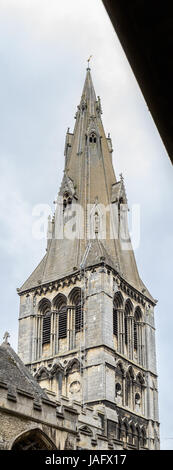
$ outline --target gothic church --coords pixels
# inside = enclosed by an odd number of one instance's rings
[[[100,97],[96,97],[90,70],[88,66],[81,98],[75,117],[74,133],[67,131],[65,142],[65,161],[64,174],[55,205],[55,213],[48,221],[47,246],[46,253],[40,263],[18,291],[20,298],[18,357],[13,351],[6,337],[0,348],[0,354],[11,372],[0,376],[0,406],[2,399],[12,423],[15,415],[17,429],[8,439],[8,432],[4,430],[0,436],[0,448],[35,449],[66,449],[159,449],[158,395],[155,344],[154,309],[156,302],[140,278],[127,226],[127,200],[123,177],[117,181],[112,163],[112,144],[110,136],[106,137],[101,117],[102,113]],[[8,430],[11,425],[7,419]]]

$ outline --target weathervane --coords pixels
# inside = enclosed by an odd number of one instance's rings
[[[88,60],[87,59],[88,65],[88,70],[89,68],[89,63],[92,57],[92,56],[91,54]]]

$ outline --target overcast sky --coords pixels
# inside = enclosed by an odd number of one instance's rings
[[[101,97],[103,112],[103,121],[106,133],[110,132],[114,147],[113,159],[116,175],[122,172],[124,177],[129,205],[140,204],[141,212],[141,234],[139,248],[135,251],[140,274],[153,296],[159,300],[155,311],[157,334],[157,360],[159,376],[159,396],[162,448],[173,449],[172,410],[173,406],[172,341],[173,322],[172,301],[172,205],[173,196],[172,166],[135,78],[100,0],[0,0],[0,209],[1,305],[0,339],[6,330],[10,331],[12,347],[17,348],[19,298],[16,292],[36,266],[45,252],[45,241],[34,240],[32,236],[32,211],[35,205],[42,203],[48,204],[52,207],[63,175],[64,157],[64,141],[67,127],[73,130],[75,112],[80,98],[86,71],[86,59],[92,54],[91,70],[96,93]]]

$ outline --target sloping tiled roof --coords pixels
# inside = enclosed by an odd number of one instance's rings
[[[38,400],[42,398],[48,398],[46,394],[33,377],[29,371],[19,357],[11,347],[8,343],[5,342],[0,345],[0,381],[5,382],[9,389],[15,393],[18,388],[23,391],[32,394],[35,399]]]

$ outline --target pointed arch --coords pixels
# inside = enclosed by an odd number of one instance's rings
[[[133,312],[133,306],[132,302],[130,298],[128,298],[125,303],[125,314],[128,315],[132,314]]]
[[[131,378],[132,379],[136,378],[135,377],[134,370],[132,366],[129,366],[127,371],[129,375]]]
[[[133,335],[134,335],[133,339],[134,345],[134,349],[136,356],[137,361],[141,364],[143,365],[144,361],[144,335],[143,331],[144,329],[143,318],[143,314],[141,309],[139,305],[135,308],[134,315],[134,326]]]
[[[83,293],[82,289],[78,287],[74,287],[69,294],[68,298],[70,303],[74,309],[75,313],[75,333],[77,333],[83,329]]]
[[[139,306],[137,306],[134,313],[134,348],[137,352],[139,344],[138,333],[138,326],[137,326],[140,321],[141,323],[142,318],[142,314],[141,309]]]
[[[97,143],[99,136],[100,136],[98,127],[95,121],[93,120],[95,119],[92,119],[89,125],[87,130],[87,134],[88,142],[91,143]],[[93,140],[91,142],[90,140],[90,136]],[[96,138],[96,142],[94,142],[94,138]]]
[[[141,373],[142,372],[139,372],[136,377],[136,383],[140,385],[143,385],[145,383],[145,379]]]
[[[93,143],[96,144],[97,140],[97,138],[96,133],[92,131],[89,136],[89,142],[93,144]]]
[[[122,308],[123,307],[124,299],[122,293],[119,291],[118,291],[114,294],[113,301],[113,333],[118,339],[119,328],[120,330],[119,320],[119,316],[118,309]]]
[[[58,394],[61,395],[62,393],[62,389],[64,373],[64,367],[58,362],[54,364],[53,365],[50,371],[50,377],[51,379],[55,378],[56,382],[58,385]]]
[[[74,369],[79,370],[81,365],[81,364],[78,358],[74,358],[70,360],[66,366],[65,370],[66,374],[70,372],[68,371],[72,371],[72,369],[76,368]]]
[[[119,308],[123,307],[124,302],[124,298],[121,292],[119,291],[117,291],[114,295],[113,300],[113,304],[115,308]]]
[[[129,428],[131,428],[133,432],[134,435],[136,428],[135,424],[133,420],[130,420],[129,423]]]
[[[133,309],[133,305],[130,299],[128,298],[125,303],[124,320],[125,337],[125,344],[127,347],[128,343],[128,317],[131,313],[132,315]]]
[[[56,450],[57,448],[55,444],[49,436],[39,428],[32,428],[21,433],[15,438],[11,446],[11,450],[17,451],[30,450]]]
[[[86,434],[90,436],[93,436],[93,432],[89,426],[87,425],[83,425],[79,427],[78,431],[82,433]]]
[[[46,298],[42,298],[39,302],[38,307],[39,312],[44,315],[49,312],[51,311],[51,304],[50,300]]]
[[[121,360],[122,359],[118,360],[117,364],[116,365],[116,369],[117,373],[120,372],[123,376],[125,372],[125,370],[123,364]]]
[[[66,190],[65,191],[63,194],[63,213],[66,209],[66,208],[70,207],[72,203],[72,197],[71,193]]]
[[[137,322],[141,321],[142,319],[142,312],[140,307],[138,305],[135,309],[134,313],[134,317]]]
[[[39,311],[42,315],[43,316],[42,323],[42,345],[49,344],[50,342],[51,324],[51,304],[50,300],[46,298],[42,298],[39,303],[38,306]]]
[[[36,380],[48,379],[50,378],[50,374],[48,370],[45,366],[41,366],[37,371],[34,376],[34,378],[38,379]]]
[[[65,295],[61,293],[60,293],[56,295],[53,300],[53,307],[58,310],[60,310],[62,306],[63,306],[63,307],[67,305],[67,299]]]
[[[59,372],[63,374],[64,372],[64,368],[59,362],[54,364],[53,364],[52,368],[50,370],[50,376],[52,377],[57,373]]]
[[[67,337],[67,299],[65,295],[61,293],[59,293],[53,300],[53,306],[56,311],[57,311],[58,315],[58,339],[62,339]]]
[[[83,297],[83,293],[80,287],[74,287],[70,292],[68,298],[68,303],[74,305],[75,305],[82,301]]]

